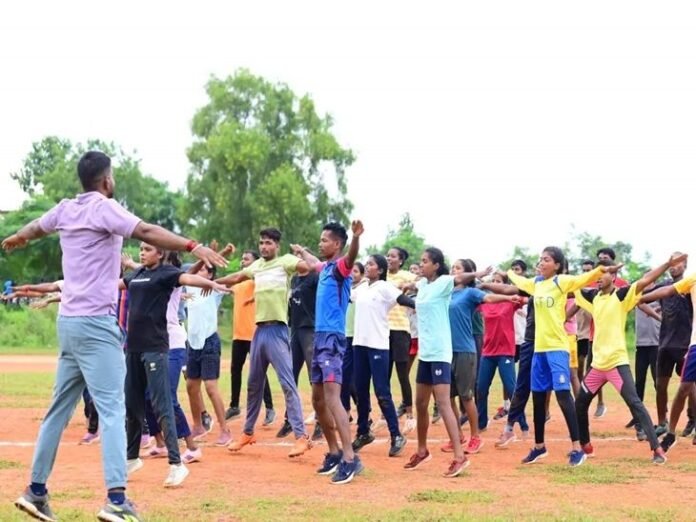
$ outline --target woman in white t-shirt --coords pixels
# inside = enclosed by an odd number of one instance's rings
[[[389,311],[397,304],[414,308],[414,302],[386,280],[388,268],[386,257],[379,255],[372,255],[365,264],[365,277],[367,284],[360,285],[352,290],[351,299],[355,304],[355,318],[353,343],[354,357],[354,379],[357,395],[358,425],[357,436],[352,445],[355,452],[376,439],[369,429],[370,397],[370,380],[372,380],[379,406],[386,421],[391,435],[390,458],[401,454],[406,443],[406,439],[400,432],[397,414],[391,393],[389,378]]]

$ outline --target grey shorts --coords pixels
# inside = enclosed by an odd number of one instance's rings
[[[469,400],[474,398],[476,382],[477,366],[477,354],[465,352],[454,352],[452,362],[452,373],[451,398],[459,397],[465,400]]]

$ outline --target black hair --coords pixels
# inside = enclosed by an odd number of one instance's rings
[[[616,264],[612,261],[606,260],[601,260],[597,262],[597,266],[601,266],[610,267],[615,265]]]
[[[600,249],[596,252],[596,256],[598,257],[602,254],[609,256],[614,262],[616,259],[616,254],[615,252],[612,248],[606,247]]]
[[[564,258],[562,268],[562,273],[565,274],[570,274],[569,263],[567,259],[568,258]]]
[[[87,151],[80,159],[77,166],[77,172],[82,186],[85,191],[92,191],[96,190],[98,183],[111,166],[111,159],[105,153],[98,151]]]
[[[522,269],[523,273],[527,271],[528,267],[525,261],[521,259],[515,259],[511,264],[511,268],[515,268],[513,267],[518,266]]]
[[[347,233],[346,228],[339,223],[335,222],[330,222],[325,225],[321,230],[330,232],[335,239],[339,240],[341,244],[341,248],[344,248],[347,242],[348,237]]]
[[[377,265],[378,269],[382,271],[379,277],[380,280],[386,281],[387,277],[388,268],[388,264],[386,258],[382,255],[378,254],[374,254],[370,256],[374,261]]]
[[[266,228],[261,230],[259,234],[260,238],[265,239],[269,239],[277,243],[280,243],[282,236],[281,232],[275,228]]]
[[[589,259],[586,259],[581,262],[581,266],[588,265],[592,266],[593,268],[595,267],[595,263],[593,260]]]
[[[255,260],[258,260],[260,258],[260,254],[257,251],[249,249],[250,250],[247,250],[243,251],[243,254],[248,254],[252,256]]]
[[[181,268],[182,264],[180,257],[178,252],[174,251],[169,251],[163,260],[165,263],[176,267],[177,268]]]
[[[354,267],[356,267],[360,273],[364,275],[365,271],[365,267],[363,264],[363,263],[357,261],[355,262],[354,263]]]
[[[446,264],[443,252],[439,249],[434,247],[426,248],[425,252],[433,264],[438,263],[439,267],[437,271],[437,275],[440,276],[445,275],[449,273],[449,269]]]
[[[394,246],[389,249],[393,249],[396,250],[400,259],[400,269],[404,265],[406,261],[409,257],[409,252],[405,249],[401,247],[395,246]]]
[[[544,248],[542,252],[548,254],[554,261],[554,262],[559,264],[559,267],[556,271],[557,274],[562,274],[564,269],[565,261],[565,257],[562,250],[558,247],[553,246],[549,246]]]
[[[472,273],[477,271],[477,264],[471,259],[467,258],[465,259],[458,259],[458,261],[462,266],[465,273]],[[467,286],[473,287],[476,285],[476,281],[472,279]]]
[[[200,268],[206,268],[209,274],[210,274],[210,279],[215,281],[216,277],[216,267],[215,265],[211,265],[209,266],[205,264]]]

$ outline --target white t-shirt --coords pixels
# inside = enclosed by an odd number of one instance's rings
[[[350,297],[355,304],[355,319],[353,345],[383,350],[389,350],[389,328],[388,313],[397,303],[397,299],[402,292],[392,284],[385,281],[380,280],[370,284],[360,285],[353,289]]]
[[[168,304],[166,318],[167,316],[167,327],[169,338],[169,349],[185,349],[186,347],[187,336],[185,328],[179,322],[178,312],[182,293],[182,287],[176,287],[172,292]]]
[[[193,296],[186,304],[188,311],[188,341],[192,349],[197,350],[203,349],[206,339],[217,332],[218,324],[218,308],[224,294],[213,292],[204,298],[202,295],[202,289],[195,287],[187,287],[187,292]]]
[[[522,345],[525,341],[526,322],[527,316],[527,308],[528,307],[524,306],[515,311],[514,318],[515,341],[516,345]]]

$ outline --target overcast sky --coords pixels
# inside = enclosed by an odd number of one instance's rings
[[[99,2],[44,2],[10,2],[0,13],[0,209],[16,208],[22,195],[8,175],[19,168],[32,143],[52,134],[83,142],[89,138],[112,140],[141,158],[145,172],[181,188],[189,167],[185,151],[191,142],[190,123],[195,110],[206,102],[204,86],[210,75],[226,76],[242,66],[271,80],[288,83],[298,94],[310,93],[321,111],[332,113],[339,142],[355,150],[358,160],[348,171],[350,197],[366,226],[365,243],[379,243],[404,212],[411,212],[418,231],[452,257],[471,257],[483,264],[506,258],[516,243],[538,250],[547,244],[563,244],[574,227],[633,244],[638,252],[650,251],[660,259],[676,248],[692,251],[696,154],[696,3],[690,2],[399,2],[214,2],[198,0],[178,9],[171,2],[125,1],[98,8]]]

